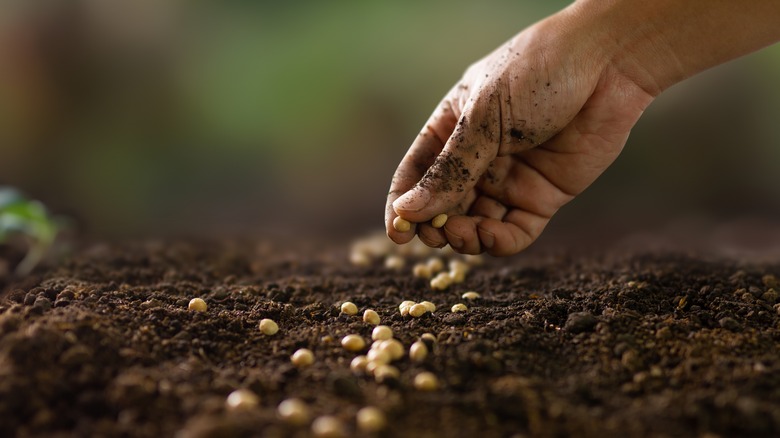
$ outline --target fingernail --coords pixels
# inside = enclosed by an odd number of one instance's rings
[[[495,236],[494,234],[484,230],[480,229],[480,234],[482,245],[487,248],[491,248],[494,246],[495,242]]]
[[[445,230],[449,243],[452,248],[458,249],[464,246],[464,240],[459,236],[455,234]]]
[[[431,193],[427,190],[421,189],[423,190],[413,190],[408,192],[397,199],[393,203],[393,207],[396,212],[400,210],[410,212],[416,212],[421,210],[431,201]]]

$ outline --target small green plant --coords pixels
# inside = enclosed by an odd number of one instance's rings
[[[16,268],[16,274],[25,275],[31,272],[35,267],[44,258],[54,242],[59,230],[57,222],[48,213],[44,205],[38,201],[28,199],[15,189],[8,187],[0,186],[0,244],[7,242],[11,236],[20,235],[27,241],[28,246],[26,255]]]

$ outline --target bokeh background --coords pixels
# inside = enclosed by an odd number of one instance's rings
[[[285,229],[311,235],[348,236],[381,227],[384,199],[393,170],[431,110],[468,65],[528,25],[566,6],[566,1],[319,2],[139,0],[121,2],[12,0],[0,2],[0,183],[13,185],[74,219],[87,234],[103,237],[184,234],[259,233]],[[549,235],[591,236],[599,230],[607,236],[682,221],[730,221],[748,217],[774,221],[780,214],[780,46],[774,46],[681,83],[654,102],[636,127],[622,156],[592,188],[560,212],[548,229]]]

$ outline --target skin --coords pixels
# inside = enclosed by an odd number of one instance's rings
[[[474,254],[485,252],[499,257],[522,251],[538,237],[557,210],[587,188],[618,157],[632,128],[647,107],[664,89],[699,72],[780,40],[780,0],[655,0],[647,3],[628,0],[582,0],[526,29],[471,67],[438,105],[396,170],[387,199],[385,220],[388,237],[399,244],[408,242],[417,234],[422,241],[433,248],[449,245],[459,253]],[[413,223],[410,231],[396,232],[391,223],[397,215]],[[442,212],[450,216],[443,229],[433,228],[428,221]]]

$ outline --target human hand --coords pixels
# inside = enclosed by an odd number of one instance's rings
[[[438,105],[396,170],[386,204],[385,222],[388,236],[397,243],[407,243],[416,235],[429,246],[442,247],[448,244],[457,252],[475,254],[485,251],[496,256],[511,255],[524,249],[537,238],[558,209],[584,190],[615,160],[625,143],[631,129],[655,95],[642,87],[614,61],[617,48],[572,18],[573,14],[565,10],[527,29],[470,68]],[[412,223],[412,230],[401,232],[394,229],[393,221],[398,215]],[[443,228],[433,228],[429,221],[442,212],[450,217]]]

